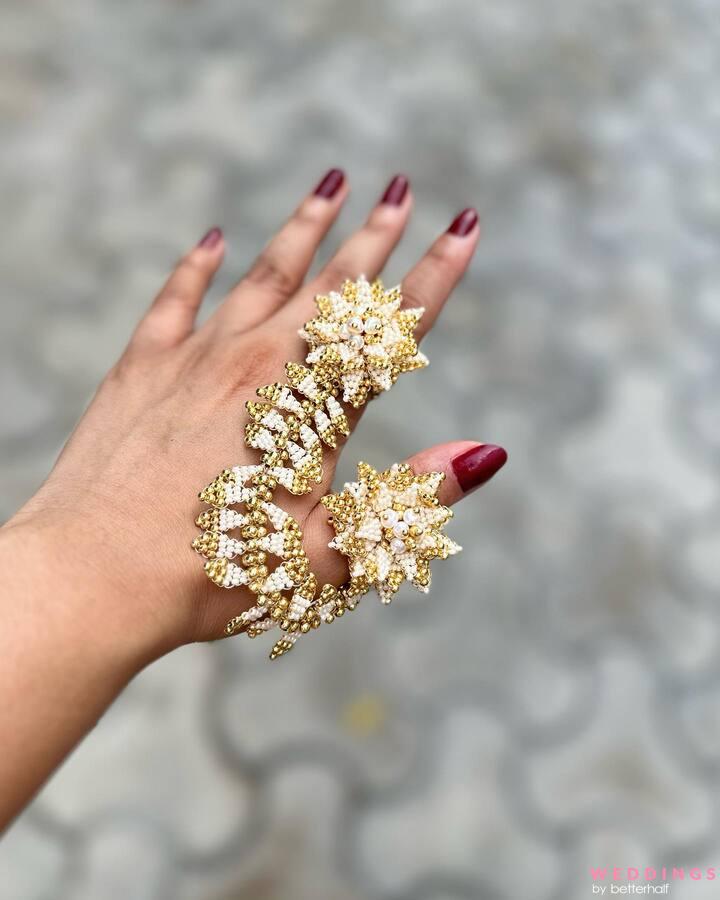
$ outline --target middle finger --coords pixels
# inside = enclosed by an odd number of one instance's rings
[[[316,277],[299,291],[273,318],[273,325],[281,329],[296,329],[315,314],[315,296],[338,288],[346,278],[356,279],[362,273],[371,281],[379,274],[404,232],[412,207],[412,198],[407,177],[398,174],[391,180],[382,196],[371,212],[364,226],[343,243],[337,252]]]

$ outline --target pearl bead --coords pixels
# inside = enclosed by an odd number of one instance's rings
[[[359,350],[364,346],[364,339],[361,334],[353,333],[348,340],[348,344],[354,349]]]
[[[365,323],[365,332],[369,334],[374,334],[378,332],[381,328],[382,324],[379,318],[372,316],[367,319]]]
[[[404,522],[410,525],[417,524],[418,520],[418,515],[416,511],[410,508],[409,508],[404,511],[403,518]]]
[[[397,555],[402,554],[405,550],[405,545],[403,541],[398,538],[394,538],[391,542],[390,546],[393,553]]]
[[[362,333],[364,326],[363,322],[361,318],[357,316],[353,316],[348,320],[347,325],[348,330],[352,333],[357,334]]]
[[[382,513],[382,524],[386,527],[391,527],[395,525],[398,521],[398,515],[393,509],[387,508]]]
[[[409,530],[407,523],[401,521],[396,523],[393,527],[393,532],[398,538],[402,538],[406,536]]]

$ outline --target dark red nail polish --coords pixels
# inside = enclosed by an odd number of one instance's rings
[[[314,192],[315,195],[327,199],[332,199],[335,195],[342,185],[345,179],[344,171],[336,168],[330,169],[317,186]]]
[[[467,236],[475,227],[478,221],[478,215],[476,210],[472,208],[466,208],[457,215],[447,230],[447,233],[461,237]]]
[[[218,245],[223,236],[220,227],[213,227],[207,232],[199,242],[197,246],[207,249],[211,249]]]
[[[470,448],[452,459],[451,463],[454,474],[462,490],[466,493],[488,481],[507,462],[507,452],[501,447],[489,444],[485,444]]]
[[[406,196],[409,185],[408,178],[401,174],[398,174],[390,181],[382,197],[380,202],[387,205],[400,206]]]

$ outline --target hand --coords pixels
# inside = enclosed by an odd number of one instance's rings
[[[244,401],[254,398],[257,386],[283,379],[286,360],[303,361],[306,349],[296,330],[314,315],[314,295],[339,287],[344,278],[377,277],[400,238],[411,214],[412,198],[405,178],[395,177],[363,227],[347,240],[315,279],[304,282],[317,247],[340,212],[349,190],[342,173],[333,169],[299,207],[204,325],[195,329],[196,313],[223,258],[225,242],[219,229],[212,229],[177,265],[133,335],[125,352],[104,380],[43,487],[10,523],[42,547],[63,546],[55,574],[102,598],[109,607],[130,606],[132,626],[146,633],[156,655],[184,642],[221,637],[226,621],[253,603],[246,589],[225,591],[211,584],[190,545],[197,532],[192,520],[202,508],[195,495],[226,466],[258,463],[259,453],[244,446]],[[402,281],[406,305],[426,307],[418,329],[418,339],[428,331],[469,263],[479,238],[476,212],[465,209]],[[440,500],[448,505],[495,472],[505,461],[504,450],[467,441],[445,444],[419,453],[410,462],[417,471],[439,470],[447,472]],[[347,576],[343,557],[326,547],[332,536],[320,498],[330,488],[339,451],[325,453],[325,482],[301,498],[282,493],[282,504],[303,526],[306,550],[318,578],[340,584]]]

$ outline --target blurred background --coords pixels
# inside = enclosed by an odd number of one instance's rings
[[[345,456],[343,480],[359,457],[382,467],[438,440],[469,438],[503,444],[511,461],[493,483],[460,506],[451,532],[467,549],[457,561],[437,564],[431,597],[406,592],[387,610],[368,599],[359,612],[276,664],[267,663],[268,642],[231,641],[179,650],[140,675],[0,844],[0,897],[6,900],[574,900],[591,894],[589,866],[720,864],[720,497],[720,255],[720,18],[715,0],[492,0],[305,2],[3,0],[0,155],[2,328],[0,364],[0,513],[6,517],[38,486],[84,406],[176,258],[216,222],[225,229],[230,251],[208,308],[215,304],[298,200],[331,165],[346,168],[354,193],[322,255],[358,224],[395,171],[411,176],[417,212],[385,278],[392,284],[465,204],[479,207],[485,235],[475,263],[428,341],[431,369],[404,379],[370,410]],[[716,897],[712,881],[674,884],[674,899]]]

